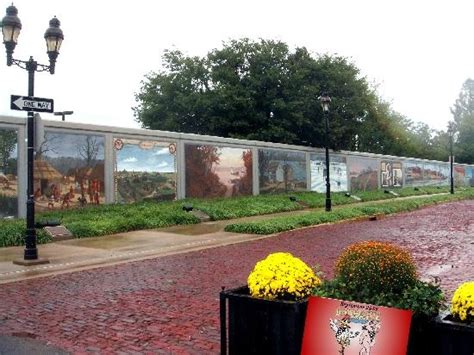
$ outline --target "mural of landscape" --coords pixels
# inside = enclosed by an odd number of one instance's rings
[[[428,186],[435,186],[448,185],[450,176],[450,169],[448,164],[433,163],[425,163],[424,166],[423,177],[424,175],[423,184],[421,185]]]
[[[419,186],[424,185],[424,171],[423,164],[422,162],[410,161],[406,161],[404,162],[405,170],[405,186]]]
[[[342,191],[348,191],[346,157],[335,155],[331,155],[329,160],[330,162],[330,183],[331,191],[337,192]],[[326,162],[324,154],[311,154],[310,160],[311,168],[311,191],[326,192]]]
[[[37,212],[54,209],[65,209],[81,207],[94,204],[101,204],[105,202],[104,193],[104,137],[96,135],[70,134],[46,132],[44,141],[36,153],[34,165],[34,194]]]
[[[114,140],[115,164],[114,178],[115,184],[115,201],[121,203],[128,203],[146,200],[158,201],[171,200],[176,199],[177,174],[176,171],[176,144],[163,142],[116,138]]]
[[[466,178],[465,167],[463,166],[458,165],[454,165],[454,182],[455,186],[465,186],[466,182]]]
[[[350,187],[351,191],[355,191],[376,190],[378,187],[378,163],[376,159],[364,158],[360,157],[348,156],[347,161],[349,172]]]
[[[14,130],[0,128],[0,218],[11,217],[16,217],[18,212],[18,190],[17,167],[17,132]]]
[[[472,167],[465,167],[465,185],[468,186],[474,187],[474,168]]]
[[[306,158],[304,153],[296,152],[289,152],[273,150],[258,150],[259,160],[260,193],[275,193],[291,191],[302,191],[307,190],[306,171]]]
[[[239,196],[252,194],[252,151],[249,149],[225,147],[221,147],[210,145],[203,145],[185,144],[185,151],[186,173],[186,197],[206,197],[204,198]]]
[[[381,161],[381,187],[401,187],[403,184],[403,176],[402,163],[398,161]]]

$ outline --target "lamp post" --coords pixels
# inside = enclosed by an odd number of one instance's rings
[[[18,11],[16,7],[12,5],[6,9],[6,15],[2,20],[1,24],[4,44],[6,49],[7,57],[7,66],[15,65],[28,71],[28,96],[34,97],[34,86],[35,72],[49,71],[51,75],[55,73],[55,65],[61,44],[64,38],[60,25],[60,21],[55,17],[49,21],[49,26],[44,35],[46,42],[49,65],[43,65],[38,63],[31,57],[26,61],[18,60],[13,58],[13,53],[16,46],[22,25],[18,16]],[[33,111],[28,111],[27,116],[27,199],[26,205],[27,210],[24,258],[24,264],[29,265],[44,262],[38,259],[38,252],[36,244],[35,218],[34,213],[35,209],[34,192],[34,133],[35,120]]]
[[[62,116],[62,121],[65,121],[65,116],[67,115],[71,115],[75,112],[71,111],[63,111],[59,112],[54,112],[54,115],[57,116]]]
[[[329,212],[331,209],[330,180],[330,173],[329,168],[330,164],[329,159],[329,117],[328,119],[329,111],[329,105],[332,99],[325,93],[319,97],[319,99],[324,114],[325,120],[325,145],[326,167],[326,199],[325,210]]]
[[[450,156],[450,160],[449,158],[450,164],[450,193],[454,195],[454,172],[453,165],[454,161],[453,150],[453,143],[455,128],[454,122],[450,121],[448,125],[449,142]]]

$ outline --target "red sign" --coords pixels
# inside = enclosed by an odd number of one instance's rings
[[[397,355],[406,354],[412,313],[411,311],[346,301],[317,297],[310,297],[307,310],[302,349],[302,355],[329,355],[333,354],[354,355]]]

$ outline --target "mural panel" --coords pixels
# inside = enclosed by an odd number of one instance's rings
[[[45,132],[45,139],[36,154],[34,165],[34,194],[37,212],[54,209],[65,209],[79,207],[84,207],[91,204],[101,204],[105,202],[104,191],[104,137],[96,135]]]
[[[381,168],[381,187],[401,187],[403,184],[403,176],[402,163],[398,161],[382,161],[380,166]]]
[[[357,191],[374,190],[378,189],[378,162],[376,159],[348,156],[347,161],[349,172],[350,187],[351,191]]]
[[[474,187],[474,167],[472,167],[468,166],[470,167],[465,167],[465,185],[468,186]]]
[[[114,138],[115,165],[114,173],[115,191],[115,201],[121,203],[128,203],[146,200],[160,201],[176,199],[177,174],[176,171],[176,144],[146,140]]]
[[[260,194],[293,191],[303,191],[307,190],[306,171],[306,158],[304,153],[296,152],[291,152],[272,150],[259,150],[259,163]]]
[[[424,185],[423,164],[422,162],[410,161],[405,161],[404,165],[405,167],[405,185],[408,186],[419,186]]]
[[[435,186],[448,185],[449,183],[450,172],[448,164],[438,163],[424,163],[424,186]]]
[[[330,177],[331,191],[337,192],[342,191],[348,191],[346,157],[337,155],[330,155]],[[310,158],[311,172],[311,191],[326,192],[326,165],[325,154],[311,154]]]
[[[18,212],[18,187],[17,164],[18,157],[17,148],[17,131],[12,129],[6,129],[0,128],[0,218],[9,217],[16,217]]]
[[[186,180],[186,197],[204,197],[208,198],[219,197],[228,197],[252,194],[252,151],[249,149],[225,147],[221,147],[210,145],[203,145],[185,144]]]
[[[465,179],[466,181],[465,167],[463,166],[458,165],[454,165],[454,182],[455,186],[464,186],[466,182]]]

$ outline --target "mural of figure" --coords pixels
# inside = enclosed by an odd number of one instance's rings
[[[355,332],[351,330],[350,321],[350,317],[346,314],[342,319],[338,320],[330,319],[330,328],[334,331],[336,340],[340,347],[339,354],[344,355],[346,349],[350,344],[352,339],[359,335],[359,331],[355,331]]]
[[[375,344],[375,338],[380,329],[380,323],[372,320],[362,326],[362,331],[359,338],[359,343],[361,346],[359,353],[359,355],[370,355],[371,349]]]

